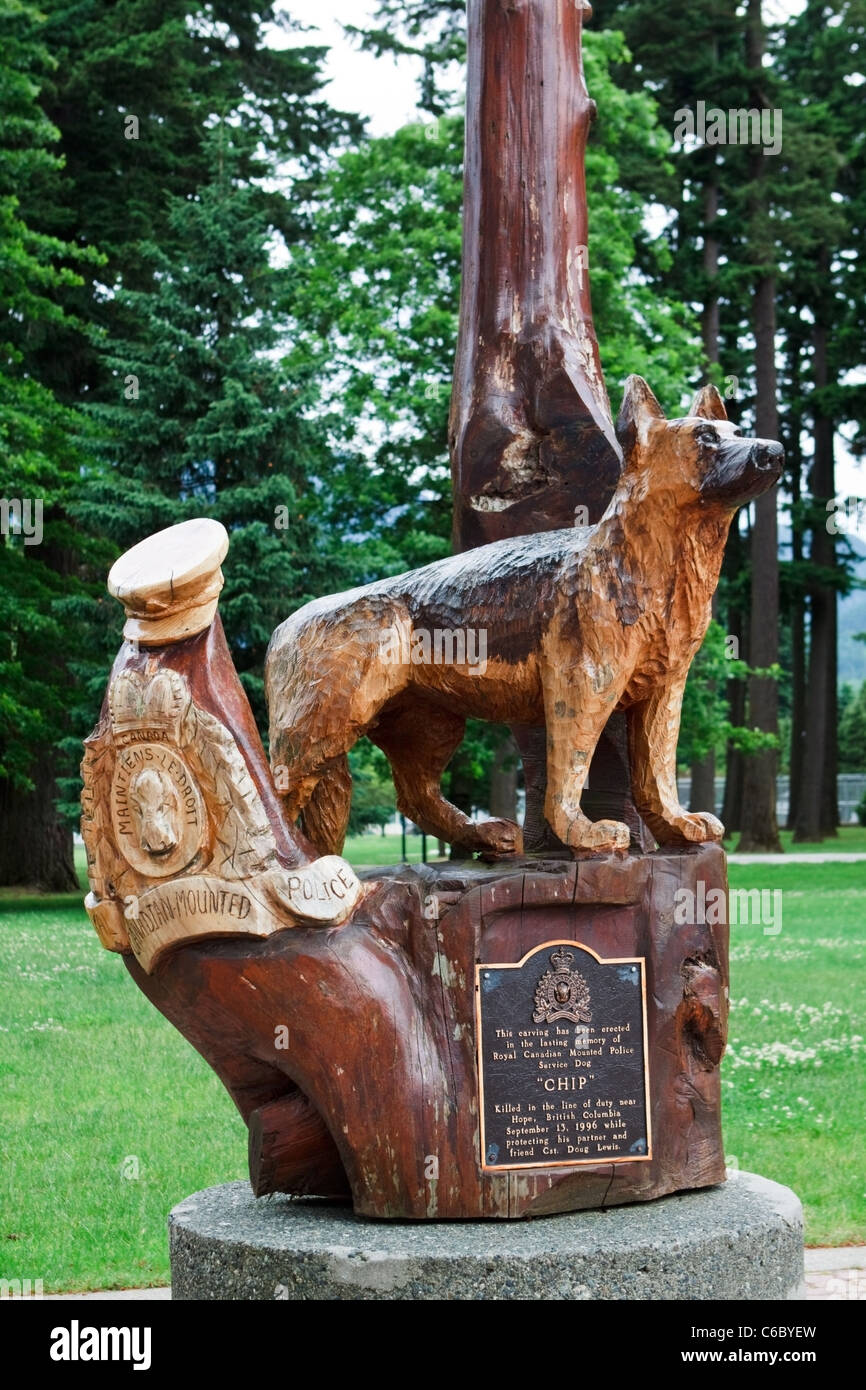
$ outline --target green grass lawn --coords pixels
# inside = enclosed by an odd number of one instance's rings
[[[780,836],[784,852],[826,854],[849,853],[866,853],[866,826],[846,826],[840,827],[836,837],[826,839],[819,842],[794,844],[792,831],[782,830]],[[735,852],[739,836],[733,835],[725,839],[725,847],[729,854]]]
[[[0,911],[0,1109],[0,1277],[43,1279],[45,1291],[158,1284],[169,1280],[165,1218],[170,1206],[200,1187],[246,1177],[246,1134],[236,1110],[205,1063],[134,987],[119,958],[102,950],[81,908]],[[724,1065],[726,1152],[742,1166],[794,1187],[805,1203],[809,1244],[866,1242],[866,1176],[863,1163],[864,1069],[864,940],[866,936],[866,864],[731,868],[732,886],[783,889],[783,925],[779,936],[764,936],[761,926],[733,928],[731,1052]]]
[[[866,1164],[864,1158],[866,1119],[866,864],[819,864],[729,867],[732,887],[782,889],[782,929],[778,936],[765,936],[761,927],[732,927],[730,1047],[723,1066],[723,1083],[726,1153],[741,1166],[791,1186],[801,1196],[806,1214],[807,1244],[826,1245],[866,1242]]]

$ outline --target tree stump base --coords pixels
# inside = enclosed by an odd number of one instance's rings
[[[728,983],[725,855],[717,845],[682,851],[490,865],[460,864],[378,871],[364,881],[365,899],[343,927],[281,930],[263,940],[209,941],[169,953],[150,975],[128,954],[127,965],[141,989],[205,1056],[231,1091],[250,1129],[251,1183],[256,1196],[273,1192],[351,1198],[357,1215],[403,1220],[514,1218],[622,1205],[724,1181],[719,1070],[726,1034]]]

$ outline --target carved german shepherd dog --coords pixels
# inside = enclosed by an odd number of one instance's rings
[[[598,525],[504,540],[344,594],[313,601],[282,624],[271,639],[266,668],[272,767],[291,819],[302,813],[306,832],[323,854],[340,852],[345,835],[352,789],[346,754],[364,734],[390,759],[400,809],[424,830],[468,851],[520,852],[521,831],[509,821],[473,822],[442,797],[439,780],[462,739],[467,716],[508,724],[547,724],[548,750],[546,817],[557,836],[575,850],[627,849],[629,829],[616,821],[591,822],[581,811],[581,796],[598,739],[614,709],[627,710],[635,804],[660,845],[721,839],[724,828],[711,813],[688,814],[678,802],[676,752],[686,674],[707,630],[729,528],[737,509],[778,482],[784,453],[776,442],[741,438],[714,387],[703,388],[686,418],[668,421],[646,382],[630,377],[617,427],[625,462],[615,495]],[[392,658],[425,635],[428,652],[435,634],[457,630],[486,637],[486,662],[445,664]]]

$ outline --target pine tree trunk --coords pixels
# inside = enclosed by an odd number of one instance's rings
[[[804,555],[803,524],[798,509],[801,500],[802,458],[800,441],[802,420],[799,404],[801,389],[799,364],[802,343],[795,339],[790,348],[791,418],[786,450],[792,493],[792,595],[790,604],[792,707],[789,761],[789,797],[787,829],[794,830],[800,808],[805,744],[806,692],[806,654],[805,603],[800,584]]]
[[[691,766],[690,797],[689,809],[693,812],[707,811],[716,814],[715,797],[715,779],[716,763],[715,752],[711,751],[704,759],[694,761]]]
[[[828,616],[828,638],[826,658],[826,679],[827,687],[826,704],[825,753],[823,766],[821,828],[825,837],[837,838],[840,819],[838,792],[838,729],[839,723],[838,692],[838,594],[834,588],[831,592]],[[834,564],[836,558],[834,544]]]
[[[18,792],[7,780],[0,780],[0,887],[29,887],[54,892],[76,891],[79,886],[74,867],[72,829],[57,816],[56,805],[57,789],[51,764],[52,752],[48,750],[37,760],[30,775],[35,785],[31,792]]]
[[[838,820],[836,773],[838,764],[836,719],[837,595],[833,586],[815,582],[810,593],[810,643],[802,797],[794,835],[795,842],[814,842],[835,834]],[[813,515],[810,557],[813,566],[830,573],[836,566],[836,537],[828,530],[826,504],[835,494],[834,425],[819,406],[828,385],[828,326],[818,318],[813,334],[816,401],[814,428],[814,461],[810,481]],[[820,258],[826,267],[828,257],[823,251]]]
[[[759,153],[754,162],[755,191],[750,228],[754,260],[759,268],[753,304],[753,318],[756,352],[756,432],[759,437],[778,440],[776,348],[776,276],[766,267],[774,262],[775,249],[767,223],[767,162]],[[751,553],[752,582],[749,659],[752,668],[766,669],[779,661],[779,586],[777,496],[774,488],[755,501]],[[776,812],[778,750],[769,749],[746,756],[743,786],[743,812],[739,850],[745,852],[782,852]],[[749,682],[749,727],[778,736],[778,684],[774,678],[751,676]],[[759,107],[766,105],[761,89],[764,46],[764,33],[761,0],[748,0],[747,63],[754,76],[754,100]]]
[[[752,668],[766,669],[779,661],[779,585],[777,499],[775,488],[756,500],[751,546],[752,595],[751,600],[749,659]],[[782,852],[776,815],[778,750],[766,749],[746,756],[743,783],[743,812],[739,852]],[[776,401],[775,330],[775,276],[763,276],[755,295],[755,328],[757,359],[757,436],[772,439],[779,437]],[[773,677],[751,676],[749,680],[749,727],[778,736],[778,683]]]
[[[729,739],[726,751],[726,778],[721,819],[729,835],[741,830],[744,763],[743,755]],[[724,573],[732,585],[743,572],[746,560],[746,548],[743,537],[735,521],[728,540],[724,563]],[[727,616],[728,633],[739,640],[741,653],[748,651],[749,618],[735,589],[734,597],[730,603]],[[730,680],[727,684],[728,718],[731,726],[740,727],[745,724],[746,704],[746,689],[743,680]]]
[[[822,826],[823,770],[824,742],[827,717],[827,683],[825,677],[831,646],[830,621],[830,595],[826,589],[815,589],[811,596],[810,619],[809,678],[807,688],[806,724],[806,738],[800,806],[793,839],[795,843],[822,841],[824,837]]]
[[[717,365],[719,358],[720,315],[718,280],[720,246],[714,227],[719,211],[719,189],[714,173],[704,188],[704,227],[703,268],[706,284],[702,318],[702,334],[704,354],[708,363]],[[704,757],[691,764],[690,808],[692,812],[709,811],[716,814],[715,796],[716,754],[713,748]],[[718,44],[713,42],[713,67],[718,62]],[[717,617],[717,599],[713,600],[713,618]]]

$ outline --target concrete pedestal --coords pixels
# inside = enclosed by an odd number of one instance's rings
[[[755,1175],[735,1171],[725,1185],[636,1205],[515,1222],[387,1223],[356,1218],[349,1207],[281,1196],[255,1199],[246,1183],[233,1183],[196,1193],[172,1209],[169,1220],[173,1299],[186,1300],[772,1300],[804,1297],[803,1209],[793,1191]]]

